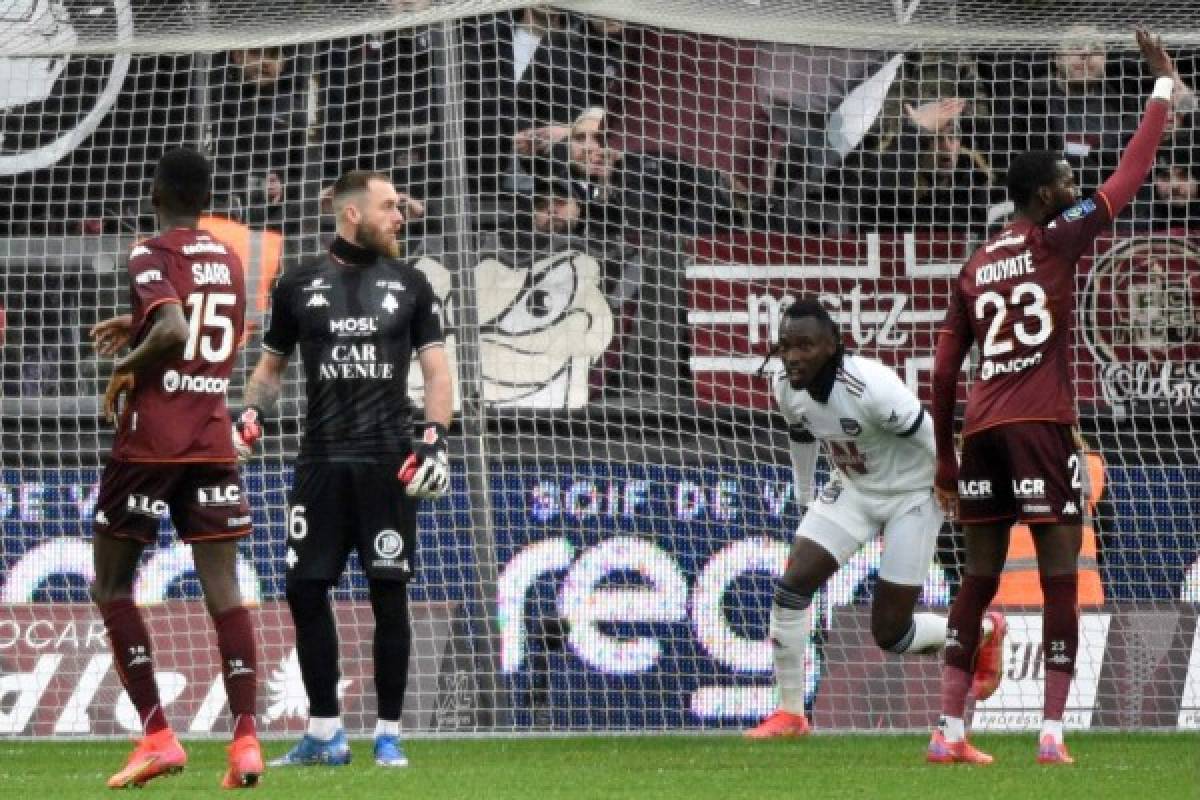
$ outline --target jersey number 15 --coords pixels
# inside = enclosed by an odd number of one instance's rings
[[[221,309],[236,307],[237,295],[230,293],[215,293],[194,292],[187,297],[189,333],[184,352],[185,360],[196,359],[198,349],[201,357],[207,361],[217,363],[225,362],[232,353],[235,343],[235,326],[229,312]]]

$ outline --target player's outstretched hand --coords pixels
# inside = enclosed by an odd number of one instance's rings
[[[99,354],[106,357],[114,355],[130,343],[133,335],[132,318],[130,314],[123,314],[101,321],[92,327],[89,332],[90,337],[94,340],[96,349]]]
[[[114,370],[104,394],[102,406],[106,420],[111,424],[117,425],[119,410],[122,416],[128,412],[128,399],[127,395],[133,391],[135,384],[135,379],[133,373]],[[124,404],[124,410],[119,409]]]
[[[420,435],[413,452],[404,462],[397,476],[400,481],[406,485],[406,493],[410,496],[419,499],[438,499],[445,495],[449,486],[449,469],[445,427],[437,423],[420,424]]]
[[[262,415],[260,409],[254,406],[247,406],[232,423],[232,440],[236,455],[239,462],[246,462],[255,455],[255,445],[262,435]]]
[[[1138,28],[1135,33],[1136,41],[1144,59],[1155,78],[1172,77],[1176,75],[1175,67],[1162,42],[1161,37],[1154,35],[1142,28]]]

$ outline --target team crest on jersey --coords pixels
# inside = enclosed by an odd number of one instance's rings
[[[1096,210],[1096,205],[1094,199],[1088,198],[1067,209],[1062,215],[1065,220],[1072,221],[1079,220],[1092,213]]]
[[[843,432],[851,436],[857,436],[861,434],[863,430],[861,424],[856,420],[852,418],[841,418],[840,422]]]
[[[1200,251],[1182,237],[1150,237],[1119,240],[1093,263],[1080,303],[1082,335],[1098,366],[1098,380],[1103,398],[1111,405],[1151,402],[1167,403],[1177,408],[1195,407],[1200,397],[1200,274]]]

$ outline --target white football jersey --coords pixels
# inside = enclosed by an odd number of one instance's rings
[[[934,475],[934,443],[932,425],[918,399],[892,369],[870,358],[846,354],[837,373],[827,403],[818,402],[807,390],[794,390],[783,375],[775,380],[775,403],[788,422],[798,501],[811,503],[817,441],[822,443],[841,480],[864,493],[894,494],[931,489]]]

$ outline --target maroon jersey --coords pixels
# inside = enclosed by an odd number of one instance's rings
[[[1074,320],[1074,282],[1078,258],[1112,219],[1110,214],[1090,198],[1069,208],[1044,227],[1023,219],[1013,222],[979,248],[964,266],[955,284],[943,328],[965,342],[975,341],[979,345],[980,361],[976,379],[968,396],[963,435],[998,424],[1023,420],[1041,420],[1073,424],[1076,418],[1069,354]]]
[[[243,332],[245,308],[244,267],[235,252],[203,230],[177,228],[133,248],[128,265],[131,293],[132,320],[136,344],[148,331],[153,310],[165,303],[179,303],[188,322],[188,337],[182,357],[147,368],[136,375],[129,413],[123,416],[113,447],[113,457],[125,461],[175,462],[186,461],[235,461],[225,394]]]

